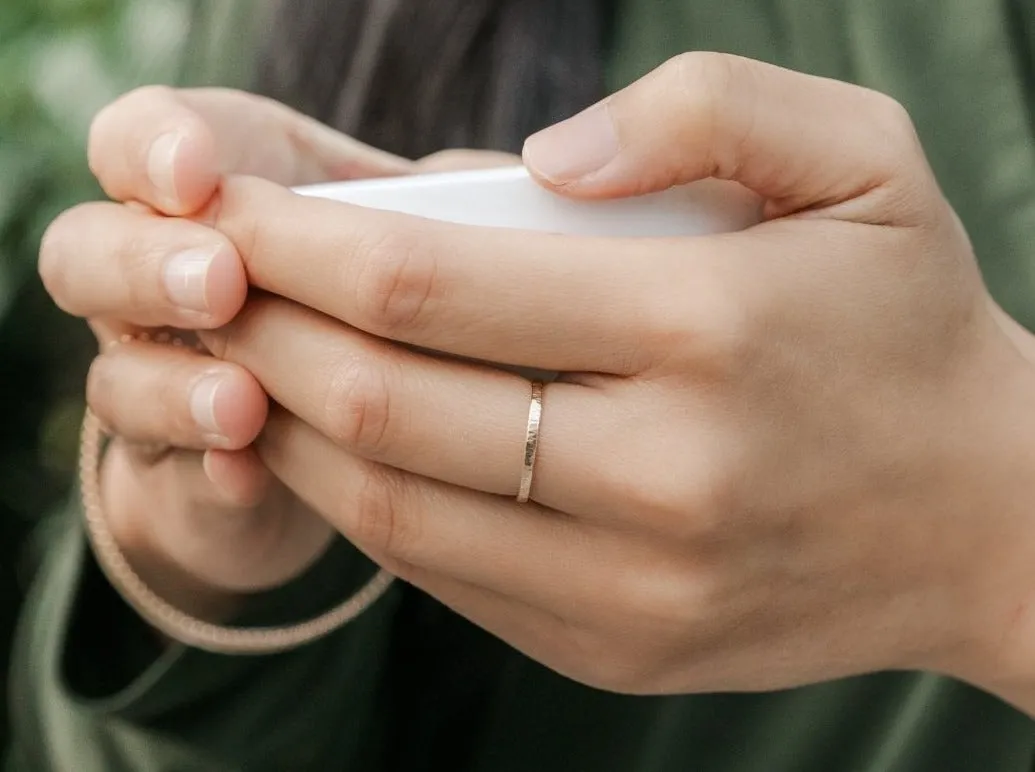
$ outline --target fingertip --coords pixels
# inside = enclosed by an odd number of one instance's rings
[[[568,181],[557,181],[549,178],[526,164],[531,178],[539,185],[554,194],[575,200],[594,201],[632,197],[655,190],[637,181],[629,181],[621,179],[607,179],[590,177]]]
[[[214,140],[208,127],[194,115],[183,115],[175,126],[157,136],[147,149],[145,167],[150,189],[146,199],[162,213],[169,216],[185,216],[200,210],[215,193],[219,178]]]
[[[92,122],[89,133],[87,154],[89,167],[107,194],[116,201],[140,201],[167,215],[180,216],[191,213],[204,205],[215,192],[220,172],[214,135],[202,117],[182,102],[175,90],[162,86],[145,86],[129,92],[101,110]]]
[[[556,176],[551,176],[536,166],[534,161],[527,157],[523,150],[522,159],[530,177],[540,186],[552,193],[571,199],[586,200],[601,200],[631,196],[644,191],[629,189],[632,187],[624,180],[592,174],[583,177],[574,177],[569,179]]]
[[[202,464],[205,475],[215,488],[226,504],[238,507],[254,507],[266,497],[271,480],[271,475],[252,448],[231,451],[211,449],[204,453]]]
[[[622,145],[608,101],[604,100],[563,121],[540,131],[527,138],[522,149],[522,160],[534,179],[546,187],[562,194],[577,194],[592,193],[598,182],[609,178],[612,165],[620,157]]]
[[[237,450],[245,447],[254,441],[265,425],[269,409],[267,396],[261,386],[250,373],[236,366],[229,366],[225,373],[221,372],[219,376],[219,386],[212,395],[212,414],[225,442],[223,449]]]
[[[221,172],[215,139],[210,128],[195,115],[189,120],[174,133],[170,153],[162,149],[163,136],[158,138],[152,148],[149,165],[154,161],[157,174],[155,181],[163,179],[163,175],[168,175],[167,190],[171,190],[172,195],[163,211],[168,215],[181,216],[192,214],[202,209],[216,193],[220,180]]]
[[[246,270],[239,254],[233,244],[223,236],[224,245],[214,255],[206,273],[204,291],[208,318],[212,327],[220,327],[226,324],[240,312],[246,300],[248,287]]]

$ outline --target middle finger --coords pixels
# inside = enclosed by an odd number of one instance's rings
[[[605,239],[453,224],[297,195],[260,180],[233,177],[225,183],[212,224],[234,242],[244,257],[251,284],[311,307],[375,335],[463,357],[555,371],[584,371],[628,375],[643,371],[660,352],[655,331],[678,319],[688,299],[675,288],[672,270],[692,260],[686,243],[655,239]]]
[[[511,496],[518,490],[530,400],[530,382],[519,375],[480,365],[425,355],[365,334],[302,306],[271,296],[254,298],[230,324],[215,332],[200,333],[203,341],[217,357],[233,362],[253,374],[272,399],[348,451],[386,465],[467,488]],[[596,483],[602,465],[599,441],[610,431],[611,399],[603,388],[556,381],[548,386],[544,400],[544,417],[532,494],[535,501],[572,513],[593,512],[607,505],[604,489]]]

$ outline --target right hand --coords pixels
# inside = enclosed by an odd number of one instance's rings
[[[215,622],[232,614],[242,594],[278,586],[305,570],[323,551],[334,534],[329,526],[273,480],[249,446],[264,426],[268,398],[248,371],[187,347],[133,341],[116,345],[123,336],[164,329],[183,331],[217,328],[231,320],[246,301],[247,277],[241,258],[226,237],[187,218],[206,207],[226,173],[255,175],[288,186],[348,178],[407,174],[420,165],[373,149],[271,101],[250,94],[220,89],[180,90],[148,86],[120,98],[95,117],[89,140],[89,166],[112,201],[87,203],[62,213],[49,228],[41,245],[39,270],[47,290],[61,309],[87,319],[101,346],[88,377],[87,399],[91,409],[118,438],[108,448],[102,470],[102,501],[111,530],[132,566],[159,596],[186,612]]]

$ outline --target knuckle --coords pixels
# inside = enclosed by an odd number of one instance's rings
[[[341,446],[349,449],[367,458],[381,458],[387,450],[391,411],[391,402],[387,373],[383,367],[371,364],[356,356],[351,356],[341,360],[334,365],[329,377],[323,412],[326,428],[331,439]]]
[[[593,624],[589,626],[567,623],[558,631],[557,664],[562,671],[579,682],[607,691],[625,694],[654,694],[670,691],[678,674],[685,668],[696,641],[698,629],[708,627],[707,613],[712,579],[706,571],[685,568],[683,560],[659,563],[654,555],[646,566],[641,562],[614,573],[608,586],[609,604],[603,613],[595,615]]]
[[[672,303],[657,303],[652,310],[653,317],[650,322],[655,342],[653,350],[665,352],[666,358],[677,357],[681,362],[693,364],[692,371],[696,377],[706,381],[729,381],[740,375],[753,359],[759,339],[756,335],[757,320],[752,310],[739,294],[717,275],[701,271],[695,279],[693,295],[680,294]]]
[[[391,471],[371,464],[364,472],[353,506],[352,523],[353,536],[357,543],[370,550],[373,555],[407,563],[420,539],[420,529],[419,520],[412,509],[404,505],[405,495],[402,490],[403,482]]]
[[[871,113],[877,127],[891,138],[901,143],[905,142],[911,146],[916,138],[915,128],[911,117],[906,107],[896,99],[886,94],[876,91],[869,91],[872,102]]]
[[[426,314],[437,287],[436,263],[430,251],[422,247],[415,235],[400,227],[369,238],[358,246],[353,256],[354,281],[349,282],[356,294],[356,307],[363,324],[370,332],[389,337],[417,328]]]
[[[622,464],[620,477],[611,477],[620,481],[621,488],[617,491],[618,499],[627,503],[632,518],[655,528],[668,525],[673,520],[685,517],[687,506],[685,484],[678,474],[660,474],[656,464],[645,462],[632,467]],[[641,456],[646,459],[651,459],[652,455]]]
[[[653,566],[635,573],[627,572],[616,591],[616,605],[633,611],[640,620],[641,627],[659,631],[682,616],[682,609],[686,600],[684,591],[678,577],[658,566]]]
[[[923,153],[913,121],[906,107],[893,97],[878,91],[868,90],[866,112],[878,139],[872,145],[875,155],[874,160],[885,177],[892,178],[901,176],[904,167],[909,168],[915,165],[916,160],[922,157]]]
[[[668,76],[674,83],[682,98],[680,102],[688,141],[711,152],[722,145],[717,135],[726,129],[725,113],[731,97],[738,87],[738,60],[728,55],[709,52],[689,52],[677,56],[667,64],[669,71]],[[720,161],[716,158],[717,175],[722,173]]]
[[[641,571],[639,576],[628,578],[625,589],[616,597],[616,609],[622,609],[623,617],[614,621],[614,626],[627,625],[630,616],[636,619],[636,635],[615,641],[603,650],[586,652],[594,657],[595,669],[590,675],[598,688],[626,694],[648,694],[669,691],[677,674],[685,668],[700,629],[707,627],[707,590],[694,583],[694,577],[684,570]]]
[[[689,345],[693,360],[700,366],[702,375],[710,375],[715,380],[727,382],[737,379],[750,365],[755,340],[751,331],[752,325],[746,308],[737,302],[732,296],[713,296],[707,305],[699,305],[689,326],[691,337]]]
[[[652,662],[642,646],[618,643],[611,636],[588,630],[573,628],[567,634],[566,646],[569,663],[565,668],[575,680],[593,688],[616,694],[631,695],[646,694],[651,691],[651,686],[659,680]]]
[[[698,542],[720,536],[724,526],[737,510],[740,477],[735,464],[729,462],[717,443],[710,443],[707,449],[698,454],[681,447],[676,451],[678,455],[693,455],[697,460],[674,471],[662,472],[657,464],[646,464],[622,470],[622,488],[616,491],[617,499],[627,503],[630,515],[636,522],[681,543]],[[644,450],[643,458],[651,458],[657,447]]]
[[[939,205],[944,199],[927,163],[924,150],[908,110],[892,96],[873,90],[866,90],[861,108],[866,116],[873,135],[869,159],[872,178],[870,187],[876,211],[883,212],[888,222],[899,224],[925,224],[934,216],[940,216]]]
[[[722,524],[728,521],[736,510],[736,498],[738,494],[737,476],[730,471],[730,466],[714,460],[703,463],[702,469],[690,474],[682,492],[682,520],[684,534],[698,539],[716,535],[722,530]]]
[[[683,53],[671,59],[667,65],[671,76],[684,94],[692,103],[705,108],[711,108],[720,103],[733,84],[736,72],[735,59],[731,56],[719,53],[695,51]]]

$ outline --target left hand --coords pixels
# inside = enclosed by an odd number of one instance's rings
[[[771,689],[881,669],[930,668],[978,679],[977,662],[1005,663],[1031,591],[1033,520],[1017,488],[1031,475],[1035,380],[983,286],[966,234],[938,189],[905,112],[891,99],[863,89],[716,54],[681,56],[597,107],[529,141],[524,160],[543,182],[565,195],[615,198],[710,176],[735,179],[766,199],[766,222],[740,234],[684,239],[594,239],[456,226],[295,196],[266,182],[230,180],[208,218],[243,254],[252,283],[274,295],[258,297],[229,326],[203,337],[216,354],[251,371],[284,411],[275,412],[257,447],[270,469],[372,558],[548,666],[596,687],[642,693]],[[460,357],[565,372],[547,388],[532,505],[515,504],[529,400],[529,382],[511,372],[413,351],[410,344]]]

